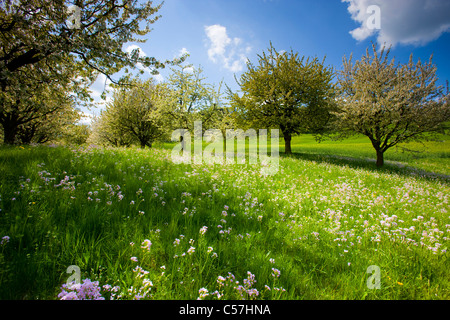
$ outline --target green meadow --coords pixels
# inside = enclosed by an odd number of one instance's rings
[[[72,274],[65,271],[72,265],[79,267],[81,282],[95,291],[95,297],[109,299],[450,299],[449,245],[450,229],[449,197],[450,143],[445,135],[440,142],[410,143],[386,153],[386,165],[382,168],[375,167],[375,152],[367,139],[359,137],[337,142],[329,141],[317,143],[311,135],[301,135],[292,140],[292,156],[284,156],[282,139],[278,171],[273,175],[262,175],[263,164],[208,165],[204,164],[174,164],[171,158],[172,144],[157,143],[152,149],[53,146],[0,146],[0,299],[53,299],[68,298],[70,293],[65,283]],[[379,279],[379,287],[374,287],[374,279]],[[371,273],[371,266],[376,266],[378,271]]]

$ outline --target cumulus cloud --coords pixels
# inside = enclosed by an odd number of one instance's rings
[[[225,27],[220,25],[212,25],[210,26],[206,26],[205,29],[206,34],[209,39],[211,43],[208,51],[208,55],[210,59],[214,62],[216,62],[217,57],[221,57],[225,56],[225,48],[231,43],[231,39],[228,37],[227,32]]]
[[[450,1],[434,0],[341,0],[348,3],[348,11],[351,15],[352,19],[360,23],[361,26],[349,32],[353,38],[359,41],[364,40],[373,35],[377,35],[377,41],[380,46],[384,44],[394,46],[398,44],[410,44],[419,46],[425,44],[438,38],[445,32],[450,32]],[[380,10],[380,23],[379,28],[374,28],[375,11],[371,10],[370,6],[377,6]]]
[[[242,71],[247,59],[246,55],[251,51],[251,47],[243,43],[242,39],[237,37],[233,38],[230,38],[227,33],[226,27],[217,24],[215,25],[205,26],[205,33],[209,40],[208,56],[211,61],[215,63],[221,63],[223,67],[233,72],[238,72]]]

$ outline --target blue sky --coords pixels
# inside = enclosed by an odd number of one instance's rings
[[[340,70],[343,56],[353,54],[354,59],[359,59],[372,42],[380,44],[386,43],[392,45],[391,57],[395,57],[397,62],[406,63],[413,52],[414,60],[427,61],[432,53],[440,84],[445,85],[445,80],[450,79],[450,1],[443,0],[248,0],[166,0],[159,13],[163,17],[152,25],[153,31],[146,35],[147,42],[125,45],[125,49],[140,47],[141,53],[161,60],[172,59],[184,52],[189,52],[190,56],[187,61],[197,67],[201,65],[208,82],[217,84],[222,80],[234,90],[239,89],[233,77],[238,76],[246,69],[245,63],[246,59],[256,63],[257,55],[268,49],[270,40],[278,51],[292,49],[302,55],[322,58],[326,56],[326,63]],[[105,84],[105,77],[100,77],[92,87],[93,97],[97,99]],[[165,80],[171,70],[165,69],[157,78],[158,82]],[[374,22],[377,18],[380,22],[379,28],[369,28],[368,20]],[[366,11],[371,4],[379,7],[379,15],[373,11]],[[101,107],[90,112],[97,114]],[[149,73],[145,72],[144,77],[150,77]]]

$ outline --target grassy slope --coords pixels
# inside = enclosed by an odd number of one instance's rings
[[[450,175],[450,136],[441,136],[439,141],[430,141],[425,143],[411,142],[401,144],[388,150],[385,154],[386,165],[391,168],[396,167],[410,166],[410,167],[440,174]],[[339,157],[343,157],[350,161],[348,158],[352,158],[365,161],[357,161],[361,165],[365,165],[364,162],[374,163],[376,158],[375,152],[368,138],[364,136],[357,136],[341,141],[333,141],[327,140],[317,144],[312,135],[301,135],[293,138],[292,143],[292,151],[310,159],[323,157],[328,156],[330,160],[339,160]],[[280,152],[284,151],[283,144],[280,144]]]
[[[234,278],[244,285],[250,271],[258,281],[241,290],[256,288],[259,292],[258,298],[313,299],[449,299],[448,255],[450,220],[448,209],[449,179],[421,176],[416,170],[391,168],[376,169],[372,163],[332,157],[331,153],[354,158],[371,157],[371,150],[364,141],[357,151],[344,142],[315,144],[308,135],[294,139],[293,150],[302,154],[280,159],[280,171],[274,176],[261,176],[259,166],[238,165],[225,166],[177,165],[171,163],[169,150],[157,149],[146,151],[135,149],[80,149],[36,147],[0,148],[0,236],[10,236],[10,241],[0,246],[0,298],[55,298],[69,275],[64,272],[69,265],[79,265],[83,277],[122,287],[124,298],[134,296],[137,292],[126,293],[129,286],[142,287],[142,281],[132,270],[138,265],[150,273],[146,276],[153,282],[152,299],[197,299],[200,288],[221,292],[228,299],[242,298],[236,284],[219,286],[218,276]],[[433,146],[427,156],[417,159],[393,153],[386,158],[424,169],[439,168],[441,174],[448,174],[448,150]],[[379,265],[381,273],[381,290],[367,289],[367,268],[371,265]],[[146,238],[152,241],[150,253],[139,247]],[[198,232],[203,226],[209,227],[204,236]],[[280,269],[281,277],[273,276]],[[273,288],[285,288],[284,293]],[[130,261],[135,256],[139,262]]]

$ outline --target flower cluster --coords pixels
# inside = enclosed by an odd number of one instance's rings
[[[206,232],[208,228],[207,226],[203,226],[200,230],[200,232],[199,230],[200,235],[204,235]]]
[[[69,285],[63,284],[61,288],[62,292],[58,294],[58,298],[62,300],[106,300],[100,293],[101,289],[98,281],[92,281],[89,279],[84,279],[82,283],[73,283]]]
[[[141,243],[141,248],[143,249],[147,249],[145,250],[150,251],[150,246],[151,248],[152,242],[150,240],[146,239]]]
[[[198,300],[201,300],[209,295],[209,293],[207,289],[203,287],[204,288],[199,289],[199,295]]]
[[[277,268],[272,268],[272,276],[276,278],[280,277],[281,273],[280,270],[276,269]]]
[[[10,237],[8,236],[3,236],[1,241],[0,244],[1,245],[6,245],[6,243],[8,243],[10,239]]]
[[[247,277],[243,281],[242,285],[230,271],[226,277],[219,275],[216,281],[217,288],[214,292],[210,292],[205,287],[200,289],[198,299],[203,299],[208,296],[212,298],[220,299],[225,296],[228,299],[255,299],[262,294],[258,289],[254,287],[257,282],[255,274],[254,274],[247,270]],[[268,285],[264,285],[265,292],[275,292],[277,297],[281,294],[286,291],[284,288],[273,287],[272,290]],[[273,273],[272,275],[276,278],[280,277],[280,272],[278,269],[272,268]]]

